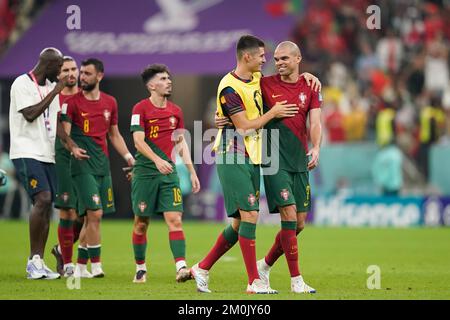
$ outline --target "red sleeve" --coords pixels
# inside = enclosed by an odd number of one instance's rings
[[[132,111],[131,124],[130,128],[131,132],[138,131],[144,131],[145,129],[144,109],[142,107],[140,102],[133,107]]]
[[[320,108],[322,103],[322,96],[321,92],[317,92],[312,90],[311,98],[310,103],[310,109],[313,109]]]
[[[179,109],[179,113],[178,116],[179,120],[178,122],[177,129],[183,129],[185,128],[184,123],[184,118],[183,113],[181,109]]]
[[[118,125],[118,108],[116,99],[113,98],[113,105],[111,119],[111,125]]]
[[[74,102],[75,99],[72,98],[72,99],[65,100],[67,101],[62,105],[62,114],[61,119],[62,121],[73,122],[76,114],[76,105]]]

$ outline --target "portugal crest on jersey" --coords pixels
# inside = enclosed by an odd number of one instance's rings
[[[248,196],[248,203],[252,206],[256,203],[256,199],[255,195],[251,194]]]
[[[69,199],[69,194],[66,192],[64,192],[61,196],[62,199],[64,203],[67,203]]]
[[[138,206],[140,211],[143,213],[147,207],[147,204],[143,201],[141,201]]]
[[[302,92],[301,93],[299,96],[299,98],[301,102],[301,106],[304,107],[305,107],[306,99],[307,98],[305,94]]]
[[[111,116],[111,112],[108,110],[104,110],[104,116],[106,121],[109,121]]]
[[[169,119],[170,125],[170,129],[174,129],[176,128],[177,120],[175,116],[171,116]]]
[[[283,200],[287,201],[289,197],[289,191],[286,189],[282,189],[280,193],[280,194],[283,199]]]
[[[99,205],[100,203],[100,197],[96,194],[95,193],[92,197],[92,199],[96,205]]]

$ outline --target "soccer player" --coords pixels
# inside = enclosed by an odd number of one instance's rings
[[[298,110],[296,104],[288,105],[279,102],[266,113],[262,114],[263,103],[260,89],[261,67],[265,62],[264,42],[250,34],[239,38],[237,45],[237,65],[235,70],[227,74],[220,82],[217,94],[217,110],[219,114],[229,117],[233,123],[219,132],[215,142],[217,170],[224,194],[226,211],[228,216],[233,218],[232,222],[219,237],[215,245],[204,259],[191,268],[191,272],[196,281],[198,292],[211,292],[208,287],[209,271],[215,262],[238,241],[240,245],[248,276],[247,293],[277,293],[267,286],[259,277],[256,263],[255,242],[255,234],[259,208],[260,165],[261,161],[261,133],[260,128],[270,120],[276,117],[293,117]],[[230,138],[230,130],[233,134]]]
[[[183,205],[179,179],[175,165],[175,152],[179,154],[190,173],[190,177],[193,193],[197,193],[200,189],[200,184],[191,160],[189,150],[183,135],[184,129],[183,113],[179,106],[168,100],[172,91],[172,81],[167,66],[159,64],[154,64],[147,67],[141,74],[143,82],[150,94],[148,98],[140,101],[133,108],[131,122],[131,130],[137,151],[132,181],[132,204],[135,217],[133,231],[132,240],[136,264],[136,272],[133,282],[143,284],[146,280],[146,266],[145,261],[147,241],[146,236],[149,223],[149,219],[152,214],[162,214],[168,227],[170,247],[175,261],[177,282],[183,282],[191,278],[185,259],[186,244],[182,224]]]
[[[262,280],[270,287],[269,276],[271,267],[284,252],[291,276],[291,291],[297,293],[313,293],[317,291],[305,283],[299,269],[298,262],[298,248],[296,236],[304,229],[306,215],[311,205],[311,196],[308,171],[313,169],[318,165],[321,137],[321,96],[319,92],[315,92],[299,74],[299,67],[302,57],[298,47],[294,42],[286,41],[279,44],[274,53],[274,61],[279,74],[268,77],[264,77],[261,81],[261,88],[263,96],[265,112],[270,111],[270,106],[282,100],[299,106],[299,112],[293,118],[275,119],[266,124],[265,128],[268,134],[267,145],[267,151],[271,150],[270,130],[279,130],[279,143],[274,147],[279,156],[279,171],[273,175],[264,175],[265,190],[270,213],[280,213],[281,219],[281,230],[277,235],[273,246],[265,257],[257,262],[259,275]],[[308,151],[307,132],[306,123],[309,114],[311,143],[313,148]]]
[[[107,135],[112,145],[125,160],[129,166],[133,166],[134,160],[128,149],[118,128],[118,112],[115,98],[100,91],[99,85],[104,75],[104,66],[100,60],[91,58],[86,60],[81,63],[80,77],[81,91],[68,100],[62,111],[62,117],[66,130],[80,146],[87,150],[90,157],[83,161],[71,161],[72,176],[78,200],[78,214],[85,217],[87,249],[92,268],[91,272],[93,277],[104,277],[100,259],[101,253],[101,238],[100,225],[103,214],[114,211],[114,203],[107,142]],[[86,270],[87,259],[82,260],[79,256],[73,277],[82,277]]]
[[[71,155],[63,145],[59,138],[55,140],[55,150],[57,190],[56,194],[55,207],[59,209],[60,219],[58,227],[58,237],[59,243],[53,247],[51,252],[55,257],[57,261],[57,272],[62,276],[68,277],[72,275],[74,271],[74,266],[72,262],[73,249],[73,245],[78,239],[83,226],[84,218],[78,218],[76,210],[77,199],[73,185],[70,164]],[[78,84],[79,70],[76,62],[72,57],[64,56],[63,63],[58,79],[68,76],[68,80],[66,85],[59,95],[59,100],[61,107],[70,98],[79,92]],[[87,248],[81,244],[85,242],[84,236],[80,241],[80,247],[86,249],[81,251],[81,255],[87,252]]]
[[[63,56],[59,50],[54,48],[46,48],[40,54],[38,63],[31,71],[16,78],[11,87],[11,94],[9,118],[11,144],[10,155],[20,180],[34,205],[30,217],[29,231],[30,237],[30,255],[26,269],[28,279],[55,279],[61,276],[50,270],[45,264],[43,258],[49,230],[49,221],[55,196],[55,137],[59,137],[76,158],[81,159],[86,157],[85,150],[80,149],[64,131],[60,125],[57,116],[60,109],[57,96],[66,85],[68,77],[61,78],[57,84],[53,83],[57,78],[63,63]]]

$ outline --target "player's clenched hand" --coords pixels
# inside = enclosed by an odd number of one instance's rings
[[[77,147],[73,147],[71,150],[71,153],[75,159],[80,160],[85,160],[91,158],[87,155],[87,151],[81,148]]]
[[[165,175],[172,173],[173,171],[172,165],[168,162],[160,158],[160,159],[155,162],[155,164],[156,166],[159,171],[160,172]]]
[[[130,157],[127,161],[128,166],[133,167],[135,163],[135,161],[134,157]]]
[[[60,92],[67,86],[69,79],[69,75],[66,75],[66,76],[60,79],[59,80],[56,85],[54,89],[55,91],[59,93]]]
[[[312,148],[307,154],[307,156],[311,156],[311,158],[307,165],[308,170],[311,170],[315,168],[318,164],[319,159],[319,155],[320,149],[318,148]]]
[[[321,91],[321,83],[318,78],[313,75],[309,73],[306,72],[301,74],[301,76],[303,76],[306,81],[308,86],[312,86],[311,87],[315,92],[320,91]]]
[[[200,183],[198,178],[196,174],[191,174],[190,179],[191,179],[192,191],[194,194],[199,192],[201,187],[200,188]]]
[[[220,117],[217,112],[215,115],[215,124],[216,128],[221,129],[225,127],[226,125],[230,125],[233,123],[231,122],[230,122],[228,117]]]
[[[293,117],[294,116],[298,113],[299,107],[295,104],[286,104],[287,100],[279,102],[278,102],[273,106],[269,112],[273,112],[275,118]]]

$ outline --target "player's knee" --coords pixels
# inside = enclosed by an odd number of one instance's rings
[[[288,205],[290,206],[281,207],[280,210],[280,215],[282,220],[287,221],[297,221],[297,216],[296,209],[295,205]]]
[[[89,224],[99,224],[101,222],[102,216],[102,212],[100,211],[93,211],[95,212],[88,213],[87,218]]]
[[[170,219],[167,220],[167,222],[169,229],[173,231],[174,230],[181,230],[182,228],[182,221],[181,216],[177,217],[174,217]]]
[[[40,209],[45,210],[49,210],[52,206],[52,200],[51,193],[49,192],[41,192],[37,194],[34,199],[34,205]]]
[[[147,230],[148,223],[141,221],[137,222],[136,221],[134,229],[135,233],[140,234],[145,234]]]

